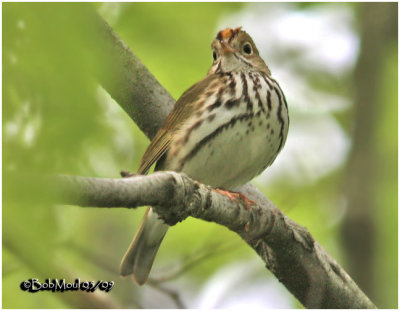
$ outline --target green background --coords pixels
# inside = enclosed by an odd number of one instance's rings
[[[114,307],[164,307],[166,298],[145,299],[148,285],[141,288],[118,276],[119,262],[139,223],[144,210],[82,208],[49,204],[52,190],[41,187],[36,175],[58,173],[118,178],[120,170],[135,170],[148,143],[147,139],[125,113],[98,84],[93,71],[102,67],[102,60],[94,56],[85,48],[80,35],[82,31],[90,32],[90,15],[95,11],[104,17],[117,33],[174,98],[178,99],[182,92],[205,75],[211,63],[210,45],[222,18],[239,13],[250,5],[238,3],[201,3],[45,4],[5,3],[3,7],[3,108],[2,112],[3,200],[3,308],[75,308],[107,306]],[[373,226],[371,249],[366,254],[371,260],[365,283],[359,283],[376,305],[383,308],[397,308],[397,74],[397,30],[396,35],[387,39],[379,54],[380,66],[374,74],[378,77],[376,111],[370,137],[365,138],[373,147],[374,159],[361,169],[374,172],[371,191],[366,194],[373,204],[367,214]],[[179,264],[204,256],[187,271],[166,285],[184,296],[188,289],[196,294],[217,270],[236,261],[248,261],[257,266],[263,279],[269,279],[279,288],[279,283],[249,248],[234,234],[223,227],[189,218],[171,230],[163,243],[155,264],[155,273],[162,273]],[[313,182],[303,185],[281,180],[267,187],[258,181],[257,185],[287,216],[307,228],[326,250],[357,280],[357,271],[353,271],[352,256],[342,224],[346,222],[346,210],[336,208],[346,192],[348,163],[344,162],[338,169]],[[333,115],[351,139],[358,110],[354,100],[359,76],[352,71],[334,78],[328,72],[304,71],[304,77],[313,88],[342,94],[352,102],[352,108]],[[87,296],[45,292],[34,294],[21,291],[18,284],[32,277],[43,279],[47,277],[88,280],[114,280],[116,284],[112,291],[104,296],[98,295]],[[355,15],[354,30],[359,37],[363,30],[362,12],[364,4],[342,4]],[[327,4],[293,4],[291,10],[302,12]],[[291,295],[286,296],[294,308],[300,306]],[[294,55],[282,55],[287,62]],[[365,228],[359,226],[360,240]],[[398,4],[391,4],[396,14]],[[332,225],[332,218],[340,220]],[[296,118],[295,108],[291,117]],[[368,73],[368,63],[364,69]]]

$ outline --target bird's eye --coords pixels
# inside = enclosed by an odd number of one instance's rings
[[[252,54],[252,48],[250,44],[251,43],[246,43],[243,47],[243,52],[249,55]]]
[[[213,51],[213,60],[216,61],[217,57],[217,55],[215,51]]]

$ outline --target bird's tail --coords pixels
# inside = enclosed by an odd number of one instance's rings
[[[160,245],[169,227],[163,221],[159,219],[157,214],[149,207],[146,212],[139,229],[129,247],[122,260],[120,268],[120,275],[125,276],[132,274],[137,283],[141,285],[145,283],[149,275],[151,268]]]

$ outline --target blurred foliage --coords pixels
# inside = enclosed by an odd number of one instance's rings
[[[379,88],[379,97],[381,98],[382,110],[378,126],[375,131],[374,143],[377,151],[377,157],[379,160],[377,178],[377,186],[375,196],[374,208],[374,213],[377,217],[377,235],[376,240],[377,248],[375,252],[375,264],[377,268],[373,271],[374,282],[381,285],[376,289],[377,293],[377,299],[376,304],[381,307],[390,308],[397,306],[398,278],[398,209],[396,208],[398,203],[398,152],[397,148],[398,140],[398,104],[397,100],[398,96],[398,58],[397,44],[394,43],[386,53],[381,75],[382,79]]]
[[[92,14],[95,10],[108,21],[115,31],[176,99],[184,90],[204,76],[211,62],[210,45],[220,19],[233,12],[240,12],[244,5],[239,3],[97,3],[93,4],[5,3],[3,9],[3,118],[3,308],[74,308],[86,306],[83,301],[67,299],[64,293],[48,293],[30,294],[19,290],[19,283],[29,278],[66,278],[71,281],[76,277],[86,280],[114,280],[116,285],[106,298],[119,307],[140,307],[140,300],[145,290],[118,276],[119,262],[140,221],[142,212],[119,209],[87,209],[70,206],[53,206],[47,202],[52,189],[45,189],[38,180],[38,174],[65,173],[89,176],[118,177],[120,170],[135,170],[148,142],[143,134],[123,111],[98,84],[92,72],[102,66],[102,60],[91,55],[83,39],[82,32],[89,34],[95,31],[90,24]],[[382,114],[374,139],[382,161],[376,186],[376,198],[379,249],[376,250],[376,269],[372,273],[377,281],[379,307],[397,307],[397,174],[397,84],[397,44],[393,44],[387,52],[381,74]],[[156,259],[154,275],[162,274],[162,269],[211,247],[215,249],[215,254],[196,265],[182,277],[186,279],[184,287],[178,287],[183,278],[177,280],[177,289],[198,292],[214,272],[225,265],[240,260],[254,258],[254,253],[235,235],[224,227],[190,219],[170,230]],[[319,242],[341,263],[342,253],[337,238],[342,210],[341,187],[345,173],[342,168],[308,186],[287,184],[283,181],[263,190],[290,218],[307,227]],[[352,116],[348,111],[337,117],[350,127]],[[312,80],[315,88],[326,87],[317,74]],[[315,4],[299,4],[299,9],[305,10]],[[259,259],[259,271],[267,276],[265,269]],[[351,94],[351,87],[345,90],[338,87],[340,93]],[[356,10],[358,5],[350,5],[349,9]]]

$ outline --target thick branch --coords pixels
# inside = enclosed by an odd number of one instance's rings
[[[190,216],[220,224],[239,234],[259,255],[266,264],[267,268],[308,308],[375,308],[374,304],[368,299],[349,276],[336,262],[314,239],[307,230],[289,219],[254,187],[250,185],[241,188],[242,192],[251,197],[257,203],[249,208],[240,200],[232,202],[227,196],[218,193],[207,186],[192,180],[185,175],[174,172],[158,172],[148,176],[139,176],[121,179],[91,178],[63,176],[58,180],[64,192],[64,204],[98,207],[137,207],[150,204],[168,224],[173,225]]]
[[[103,65],[96,67],[96,74],[100,82],[104,88],[127,113],[145,134],[150,138],[154,136],[163,123],[166,117],[171,110],[175,102],[171,95],[166,91],[123,41],[119,38],[110,26],[99,16],[95,16],[94,21],[98,30],[101,35],[100,41],[101,46],[92,52],[103,60]]]

